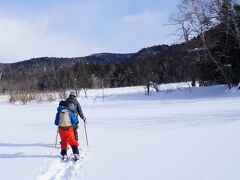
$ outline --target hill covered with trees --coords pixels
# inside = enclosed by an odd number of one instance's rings
[[[176,34],[180,35],[184,41],[183,43],[170,45],[160,45],[144,48],[136,53],[124,54],[103,53],[90,55],[85,57],[70,58],[43,57],[10,64],[0,64],[0,92],[9,92],[18,90],[31,91],[46,91],[63,90],[71,88],[81,89],[84,88],[98,88],[103,85],[106,87],[113,87],[142,85],[149,81],[153,81],[159,84],[172,82],[189,81],[194,85],[196,81],[200,81],[202,85],[225,83],[228,84],[229,88],[239,83],[240,77],[240,64],[239,60],[240,52],[240,7],[238,3],[232,0],[213,0],[209,1],[195,0],[183,0],[179,6],[179,11],[171,19],[172,23],[177,30]]]

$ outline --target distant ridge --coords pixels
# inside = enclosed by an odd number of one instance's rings
[[[13,63],[0,63],[0,72],[3,76],[8,77],[13,77],[19,74],[32,75],[40,75],[38,74],[53,72],[63,68],[67,68],[72,66],[77,63],[98,64],[117,64],[144,58],[151,55],[162,53],[170,47],[167,45],[159,45],[155,46],[149,47],[142,49],[136,53],[128,53],[124,54],[118,53],[100,53],[92,54],[88,56],[67,58],[61,57],[44,57],[34,58],[27,60],[17,62]]]

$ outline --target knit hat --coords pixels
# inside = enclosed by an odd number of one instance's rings
[[[65,101],[63,100],[62,99],[59,103],[59,106],[62,106],[67,107],[67,105]]]
[[[71,91],[69,95],[69,97],[72,96],[76,97],[76,92],[72,91]]]

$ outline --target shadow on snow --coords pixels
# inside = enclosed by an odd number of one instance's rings
[[[16,152],[18,153],[6,154],[0,154],[0,159],[5,159],[22,158],[45,158],[43,157],[50,158],[56,158],[59,156],[53,155],[49,155],[45,154],[41,155],[35,154],[29,154],[22,152]],[[15,148],[18,147],[40,147],[49,148],[53,148],[53,146],[52,144],[36,143],[28,143],[24,144],[23,142],[23,144],[19,143],[0,143],[0,147],[11,147]]]
[[[0,147],[42,147],[49,148],[53,148],[53,144],[36,143],[24,143],[26,144],[22,143],[21,144],[19,143],[0,143]]]
[[[17,152],[19,153],[5,154],[0,154],[0,159],[8,159],[23,158],[59,158],[59,156],[55,155],[29,155],[22,152]]]

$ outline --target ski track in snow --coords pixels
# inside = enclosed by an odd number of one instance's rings
[[[86,158],[86,153],[83,154],[77,162],[73,162],[70,158],[67,162],[65,162],[60,159],[56,160],[52,163],[46,168],[42,168],[42,173],[35,178],[38,180],[47,180],[45,179],[52,180],[62,180],[81,179],[86,179],[86,172],[85,174],[83,163]],[[45,163],[46,164],[48,160],[46,160]]]
[[[87,175],[84,169],[84,163],[88,158],[90,150],[90,149],[87,145],[85,137],[85,134],[81,131],[83,131],[79,126],[78,134],[79,132],[79,138],[82,139],[81,144],[81,146],[79,146],[80,155],[80,159],[76,162],[72,161],[70,155],[67,162],[63,161],[60,158],[60,154],[58,159],[50,163],[51,159],[47,158],[45,159],[44,163],[40,169],[39,168],[40,173],[36,177],[37,180],[72,180],[79,179],[83,180],[87,179]],[[60,147],[56,147],[58,148],[53,149],[47,153],[49,154],[57,156],[56,152],[57,153],[59,153],[60,149]]]

